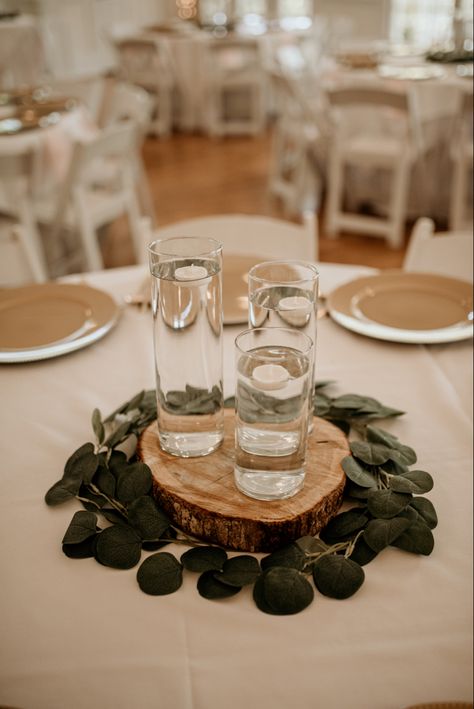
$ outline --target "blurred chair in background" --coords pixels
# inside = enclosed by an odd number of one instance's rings
[[[341,88],[328,92],[333,118],[333,130],[329,156],[326,213],[326,230],[329,236],[335,236],[340,230],[384,237],[392,248],[400,248],[403,244],[407,197],[410,179],[410,169],[415,157],[414,139],[412,135],[412,120],[409,96],[404,93],[364,85],[360,87]],[[347,168],[365,167],[388,170],[392,173],[390,197],[387,218],[349,213],[344,210],[344,191]],[[386,115],[390,112],[397,132],[387,134],[370,130],[371,123],[381,112]]]
[[[24,282],[44,282],[48,276],[45,256],[41,239],[35,220],[31,199],[31,180],[33,173],[33,166],[34,154],[32,150],[22,153],[7,155],[0,155],[0,185],[7,190],[8,198],[15,210],[9,217],[0,215],[0,285],[19,285]]]
[[[281,72],[273,71],[268,73],[275,101],[275,123],[273,128],[271,160],[269,178],[269,192],[281,200],[287,215],[297,215],[308,209],[317,210],[320,204],[322,188],[325,127],[321,114],[308,100],[300,79]]]
[[[468,223],[472,226],[472,182],[473,160],[473,95],[472,91],[463,92],[462,103],[458,123],[452,137],[451,148],[451,155],[453,162],[453,174],[451,186],[449,225],[451,230],[459,230],[465,228]]]
[[[183,221],[159,228],[155,232],[155,238],[163,239],[178,236],[202,236],[214,238],[223,244],[224,254],[252,255],[263,256],[269,259],[297,259],[315,261],[318,257],[318,239],[317,224],[313,213],[305,211],[302,224],[297,224],[274,218],[240,214],[207,216]]]
[[[106,92],[106,78],[98,74],[86,76],[62,79],[56,78],[48,80],[45,86],[41,89],[45,94],[47,98],[62,97],[71,97],[76,99],[86,107],[88,115],[95,125],[99,125],[104,104]]]
[[[135,182],[139,199],[143,212],[151,219],[152,225],[156,225],[156,217],[142,155],[142,148],[151,119],[152,121],[154,103],[152,98],[145,89],[125,82],[111,81],[107,99],[102,116],[102,127],[106,128],[119,124],[124,121],[134,121],[137,127],[137,149],[135,153]]]
[[[212,39],[203,43],[203,63],[207,80],[205,102],[205,124],[209,135],[220,136],[235,134],[258,134],[264,129],[266,117],[265,79],[258,41],[252,39]]]
[[[174,82],[171,58],[166,43],[155,37],[144,36],[125,37],[112,39],[117,56],[118,66],[118,78],[126,82],[140,86],[148,92],[154,98],[154,114],[147,131],[159,136],[166,136],[171,132],[173,119],[173,94]]]
[[[137,128],[134,122],[124,122],[104,129],[96,138],[75,144],[68,175],[56,204],[38,201],[36,205],[37,217],[40,223],[49,225],[56,239],[63,229],[76,232],[82,247],[86,270],[98,270],[104,267],[97,230],[123,215],[127,216],[137,262],[146,262],[146,245],[143,240],[141,224],[142,215],[135,186],[138,144],[137,137]]]
[[[447,232],[435,233],[435,226],[433,220],[426,218],[421,218],[416,221],[411,233],[403,265],[404,271],[413,271],[434,273],[458,278],[473,282],[473,232]]]

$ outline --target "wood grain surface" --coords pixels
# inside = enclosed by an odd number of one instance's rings
[[[348,440],[339,429],[323,419],[317,418],[308,443],[304,488],[293,497],[284,500],[267,502],[253,499],[244,495],[236,488],[233,475],[234,461],[234,411],[229,409],[225,413],[225,435],[223,445],[216,451],[208,456],[196,458],[179,458],[162,451],[159,445],[155,421],[143,432],[138,444],[138,456],[151,467],[154,479],[153,488],[155,497],[162,508],[177,526],[187,533],[214,544],[241,551],[271,551],[295,539],[308,534],[315,535],[337,512],[342,502],[345,478],[340,462],[349,452]]]

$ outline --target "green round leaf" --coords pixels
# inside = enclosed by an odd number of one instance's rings
[[[313,588],[304,575],[296,569],[285,567],[271,567],[258,578],[254,588],[254,599],[260,610],[276,615],[290,615],[298,613],[310,605],[314,597],[314,592]]]
[[[390,449],[381,444],[373,443],[362,441],[354,441],[350,443],[351,451],[355,457],[370,465],[381,465],[390,459]]]
[[[158,508],[154,500],[149,496],[142,496],[133,501],[128,508],[128,516],[129,522],[136,530],[143,540],[159,540],[170,525],[170,521]]]
[[[217,578],[222,582],[232,586],[240,587],[254,583],[260,572],[260,568],[258,560],[254,557],[249,555],[241,555],[229,559],[224,563],[222,571]]]
[[[430,529],[436,528],[438,521],[437,514],[435,509],[431,501],[423,497],[414,497],[411,501],[409,506],[415,509],[420,516]]]
[[[266,571],[268,569],[272,567],[285,567],[302,570],[306,562],[306,555],[297,545],[292,543],[279,549],[267,556],[262,558],[260,563],[262,570]]]
[[[354,533],[359,531],[368,523],[369,519],[365,513],[366,509],[357,507],[341,513],[332,518],[323,530],[321,531],[320,536],[326,543],[332,543],[350,538]]]
[[[411,524],[408,519],[400,517],[395,517],[390,519],[376,519],[369,522],[364,532],[364,540],[374,552],[379,552],[394,542]]]
[[[150,595],[166,595],[174,592],[179,589],[182,584],[182,566],[176,558],[171,554],[167,552],[161,552],[148,557],[140,566],[137,572],[137,579],[140,589],[144,592]]]
[[[65,544],[78,544],[95,535],[97,530],[97,517],[95,513],[88,511],[82,510],[75,513],[63,538],[62,543]]]
[[[199,594],[203,597],[210,600],[216,600],[236,595],[241,589],[241,587],[227,584],[219,580],[220,572],[209,570],[202,573],[198,580],[197,587]]]
[[[307,554],[311,554],[321,552],[327,550],[327,545],[323,541],[316,537],[311,536],[307,535],[298,539],[294,542],[303,553]]]
[[[426,555],[430,555],[434,547],[434,538],[432,533],[428,526],[423,522],[414,522],[400,535],[392,542],[392,545],[405,551],[412,553]]]
[[[375,443],[380,443],[390,448],[395,447],[398,443],[398,438],[392,434],[385,430],[375,426],[369,424],[366,429],[366,432],[368,441]]]
[[[222,548],[209,546],[203,546],[201,547],[195,547],[183,553],[181,557],[181,562],[186,569],[196,572],[217,571],[221,570],[227,558],[227,553]]]
[[[316,587],[323,595],[338,599],[345,599],[355,594],[364,581],[365,575],[363,570],[360,565],[350,558],[333,554],[322,557],[316,561],[313,567],[313,577]]]
[[[346,475],[352,482],[361,487],[366,488],[376,488],[377,484],[377,480],[373,473],[372,473],[366,469],[351,456],[347,456],[342,461],[342,466]]]
[[[374,517],[379,518],[388,519],[394,517],[409,504],[412,498],[411,494],[399,493],[388,488],[383,490],[370,490],[367,499],[368,510]]]
[[[361,566],[363,566],[369,563],[379,554],[371,548],[364,539],[364,535],[361,535],[357,540],[355,544],[354,548],[350,556],[350,558]]]
[[[141,554],[141,539],[132,528],[120,525],[116,525],[105,529],[98,535],[95,550],[95,558],[103,565],[119,569],[128,569],[133,567],[139,562]]]
[[[86,558],[90,558],[94,556],[95,543],[97,534],[90,537],[79,543],[69,544],[62,544],[62,551],[68,558],[79,559]]]
[[[120,502],[127,504],[140,497],[148,494],[152,485],[152,476],[150,468],[145,463],[134,463],[121,468],[117,482],[117,497]]]
[[[419,494],[423,494],[430,491],[433,487],[433,478],[429,473],[419,470],[412,471],[408,471],[390,479],[390,487],[393,491]]]
[[[52,506],[56,506],[63,503],[67,501],[75,498],[76,493],[72,492],[64,486],[63,481],[61,480],[55,483],[47,492],[45,496],[45,501],[47,505]]]

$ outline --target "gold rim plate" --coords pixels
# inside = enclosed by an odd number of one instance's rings
[[[116,324],[120,311],[117,304],[109,294],[85,285],[48,283],[17,288],[4,289],[0,291],[0,363],[26,362],[56,357],[89,345],[101,338]]]
[[[433,274],[388,271],[383,273],[354,280],[339,287],[328,296],[327,305],[329,313],[336,322],[350,330],[373,338],[397,342],[424,344],[459,341],[473,336],[473,307],[472,284],[456,279]]]

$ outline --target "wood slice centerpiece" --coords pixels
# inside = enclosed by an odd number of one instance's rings
[[[151,468],[153,475],[153,493],[158,503],[175,525],[187,533],[204,540],[234,550],[256,552],[272,551],[302,536],[317,534],[337,512],[341,506],[345,482],[341,461],[350,452],[346,437],[338,428],[323,419],[315,417],[313,430],[308,439],[304,488],[293,497],[279,501],[261,501],[246,496],[237,489],[234,482],[234,411],[229,409],[225,411],[224,440],[220,448],[208,456],[192,458],[179,458],[164,452],[159,446],[156,421],[146,428],[139,439],[137,452],[140,458]]]

